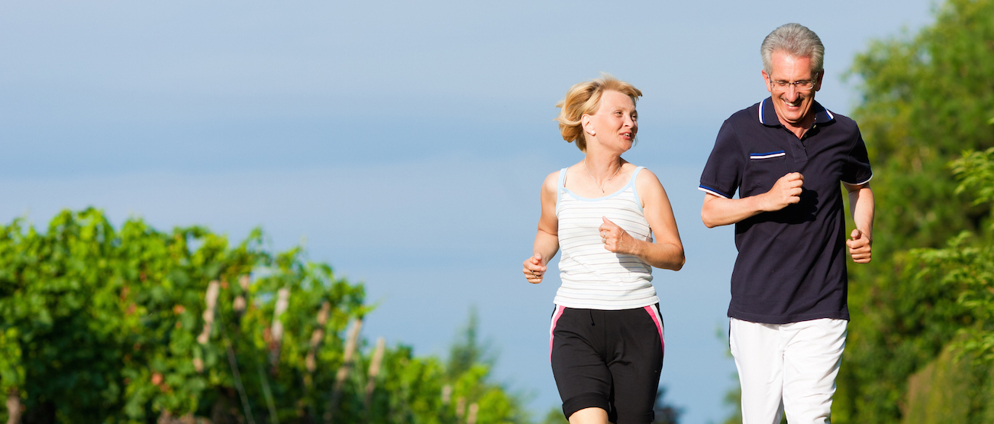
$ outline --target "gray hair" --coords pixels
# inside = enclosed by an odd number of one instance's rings
[[[823,67],[824,46],[818,36],[808,28],[796,23],[788,23],[777,28],[765,38],[761,46],[761,52],[764,69],[768,75],[772,75],[772,54],[778,50],[791,56],[811,58],[813,73],[821,71]]]

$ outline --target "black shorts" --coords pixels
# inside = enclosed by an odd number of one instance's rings
[[[618,424],[639,423],[651,423],[654,418],[653,410],[664,356],[663,324],[657,305],[635,309],[615,310],[575,309],[557,306],[552,316],[550,347],[550,357],[554,375],[563,404],[563,411],[566,417],[584,408],[597,407],[607,411],[610,421]]]

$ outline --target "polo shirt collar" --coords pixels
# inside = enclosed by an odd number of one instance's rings
[[[768,97],[759,104],[759,119],[761,124],[768,126],[782,126],[777,116],[773,102],[772,97]],[[815,124],[823,124],[834,120],[834,114],[825,108],[815,100],[812,109],[815,114]]]

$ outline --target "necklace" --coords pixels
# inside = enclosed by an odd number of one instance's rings
[[[606,178],[599,186],[603,194],[604,192],[605,194],[604,185],[612,179],[619,174],[623,166],[623,162],[618,168],[616,172],[610,177]],[[589,171],[586,164],[586,160],[583,161],[585,170],[591,180],[597,185],[597,181],[596,180]]]

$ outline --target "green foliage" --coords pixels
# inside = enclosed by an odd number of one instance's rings
[[[850,76],[856,76],[863,99],[853,115],[860,124],[874,164],[873,188],[877,205],[872,264],[850,266],[849,302],[852,319],[833,409],[833,422],[898,423],[904,415],[901,408],[907,402],[909,377],[933,361],[960,332],[984,328],[988,320],[971,300],[983,302],[981,295],[991,237],[985,229],[990,221],[990,183],[983,185],[982,171],[959,172],[963,189],[946,166],[964,151],[990,149],[994,144],[994,127],[987,125],[994,104],[994,22],[994,0],[948,0],[935,10],[935,23],[914,35],[874,42],[866,52],[856,57]],[[967,167],[980,156],[969,155],[954,166]],[[956,236],[964,231],[978,236]]]
[[[952,167],[954,175],[961,181],[956,190],[957,195],[968,191],[974,199],[974,206],[994,202],[994,147],[982,152],[966,151],[963,157],[953,162]]]
[[[682,414],[682,409],[670,405],[664,401],[666,390],[665,386],[657,389],[654,411],[655,416],[653,424],[678,424],[680,415]]]
[[[859,331],[851,331],[843,377],[840,381],[840,398],[851,402],[842,404],[846,418],[858,416],[872,416],[875,422],[896,422],[905,416],[900,409],[906,398],[910,376],[933,361],[946,346],[955,347],[971,354],[974,361],[994,362],[994,243],[994,227],[977,224],[982,232],[979,236],[967,231],[951,237],[944,248],[920,248],[898,253],[892,260],[883,262],[899,268],[892,278],[878,278],[868,299],[871,303],[860,307],[866,321],[857,324]],[[950,163],[953,172],[961,182],[954,190],[958,193],[968,193],[975,197],[971,205],[990,211],[993,198],[990,188],[994,185],[994,148],[983,152],[966,152],[963,157]],[[990,397],[991,392],[971,393],[975,397]],[[949,387],[934,386],[937,391],[957,390]],[[959,402],[970,402],[970,398],[960,398]]]
[[[934,424],[957,423],[984,424],[994,422],[994,368],[984,361],[977,361],[975,356],[954,345],[945,348],[938,357],[909,378],[909,386],[906,406],[902,407],[904,414],[903,424]]]
[[[490,352],[491,348],[489,343],[480,343],[478,335],[478,316],[475,308],[471,308],[467,324],[462,330],[458,339],[454,342],[450,348],[449,356],[447,364],[447,372],[448,378],[453,379],[466,372],[475,364],[484,364],[490,366],[494,365],[494,354]]]
[[[43,234],[17,220],[0,228],[0,391],[17,393],[26,411],[22,422],[169,422],[170,417],[191,416],[207,417],[214,422],[320,422],[330,409],[337,371],[345,365],[345,329],[371,311],[364,303],[364,288],[335,277],[329,265],[304,261],[300,248],[274,254],[264,250],[261,231],[255,231],[241,244],[230,245],[226,238],[201,227],[178,228],[160,233],[140,220],[128,220],[116,231],[100,211],[60,212]],[[362,339],[333,411],[336,422],[405,423],[454,423],[455,411],[440,398],[447,379],[444,366],[435,358],[415,358],[405,346],[385,350],[380,374],[373,379],[368,372],[371,356],[363,352]],[[456,396],[477,395],[479,423],[510,422],[521,414],[518,401],[487,381],[487,365],[475,365],[459,375]],[[208,292],[217,293],[212,311],[208,305]],[[281,297],[287,306],[277,315]],[[6,410],[0,412],[0,420],[7,420]]]
[[[567,424],[568,420],[564,417],[562,409],[559,407],[552,407],[545,415],[542,420],[540,424]]]
[[[467,323],[462,329],[451,346],[446,368],[446,391],[451,390],[450,400],[454,403],[456,417],[468,416],[471,407],[475,404],[477,409],[477,423],[496,423],[529,422],[526,412],[520,407],[521,402],[517,397],[506,392],[501,386],[489,382],[488,376],[496,357],[489,342],[479,341],[478,316],[475,308],[471,308]]]
[[[962,327],[957,330],[961,337],[955,345],[989,364],[994,364],[994,243],[994,226],[989,226],[980,238],[965,231],[949,241],[947,247],[940,249],[915,249],[910,252],[918,266],[913,267],[916,271],[912,276],[912,281],[937,286],[957,295],[947,308],[951,316],[961,317]],[[975,204],[990,207],[994,200],[994,147],[984,152],[966,152],[962,158],[952,162],[952,169],[962,183],[957,187],[957,192],[968,192],[976,196]]]
[[[994,38],[994,3],[989,0],[949,0],[937,10],[936,22],[913,37],[873,42],[867,52],[857,56],[849,75],[858,77],[862,100],[854,114],[861,126],[875,168],[874,189],[879,205],[877,231],[888,236],[874,239],[874,249],[886,255],[910,246],[941,247],[953,228],[973,229],[977,220],[987,212],[970,208],[967,200],[954,194],[955,183],[946,171],[945,164],[967,149],[984,149],[994,146],[994,127],[985,124],[994,106]]]
[[[741,392],[741,387],[736,380],[736,386],[727,392],[722,402],[727,406],[733,408],[733,413],[724,420],[722,424],[738,424],[742,423]]]

